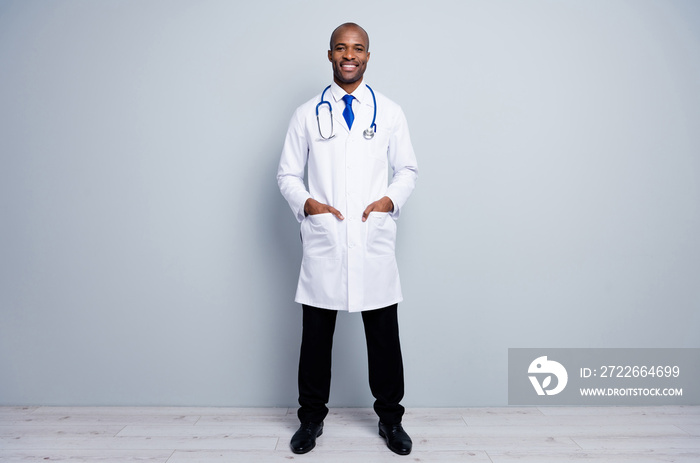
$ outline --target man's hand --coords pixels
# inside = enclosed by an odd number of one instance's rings
[[[385,196],[380,199],[368,205],[363,213],[362,217],[362,221],[365,222],[372,211],[381,212],[391,212],[395,209],[392,201],[389,197]]]
[[[304,205],[304,211],[306,215],[315,215],[325,213],[330,213],[337,217],[340,221],[344,219],[343,215],[336,209],[331,206],[321,203],[317,201],[312,198],[308,198]]]

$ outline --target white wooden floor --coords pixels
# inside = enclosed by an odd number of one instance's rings
[[[157,462],[166,463],[201,462],[245,462],[258,463],[300,461],[309,462],[478,462],[503,463],[509,462],[560,463],[574,461],[615,463],[676,462],[700,463],[700,406],[680,407],[625,407],[577,408],[573,407],[521,408],[409,409],[402,423],[413,439],[414,449],[410,456],[401,457],[390,452],[376,432],[377,419],[371,409],[333,409],[325,422],[324,433],[318,440],[316,449],[306,455],[295,455],[288,449],[289,440],[298,425],[294,409],[278,408],[235,409],[231,408],[107,407],[0,407],[0,462]]]

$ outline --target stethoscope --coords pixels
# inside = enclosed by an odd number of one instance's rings
[[[321,100],[317,105],[315,109],[319,133],[322,139],[329,140],[335,136],[333,125],[332,108],[330,103],[324,99],[325,93],[332,85],[328,85],[322,93]],[[331,134],[329,137],[325,137],[321,131],[319,113],[319,107],[323,106],[327,104],[330,117],[331,125]],[[377,129],[376,124],[376,117],[377,109],[376,98],[374,93],[370,86],[366,84],[366,86],[369,90],[372,96],[374,105],[374,111],[372,123],[369,128],[365,129],[363,133],[364,138],[368,140],[373,138]]]

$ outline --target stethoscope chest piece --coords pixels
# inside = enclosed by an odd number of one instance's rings
[[[373,127],[368,127],[370,128],[365,129],[363,133],[364,138],[368,140],[372,139],[374,137],[375,133]]]

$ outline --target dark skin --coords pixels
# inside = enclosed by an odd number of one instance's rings
[[[328,58],[332,65],[334,77],[334,81],[347,93],[351,93],[360,85],[370,57],[369,46],[369,39],[367,33],[360,27],[354,24],[345,24],[338,27],[333,33],[331,37],[331,48],[328,52]]]
[[[348,93],[352,93],[361,83],[370,56],[368,35],[359,25],[348,23],[340,26],[334,31],[331,37],[331,48],[328,52],[328,59],[332,64],[335,83]],[[306,215],[313,215],[325,213],[331,213],[340,220],[344,220],[343,216],[338,210],[331,206],[309,198],[304,205],[304,211]],[[394,208],[393,203],[389,197],[385,196],[368,205],[361,216],[364,223],[371,212],[392,212]]]

